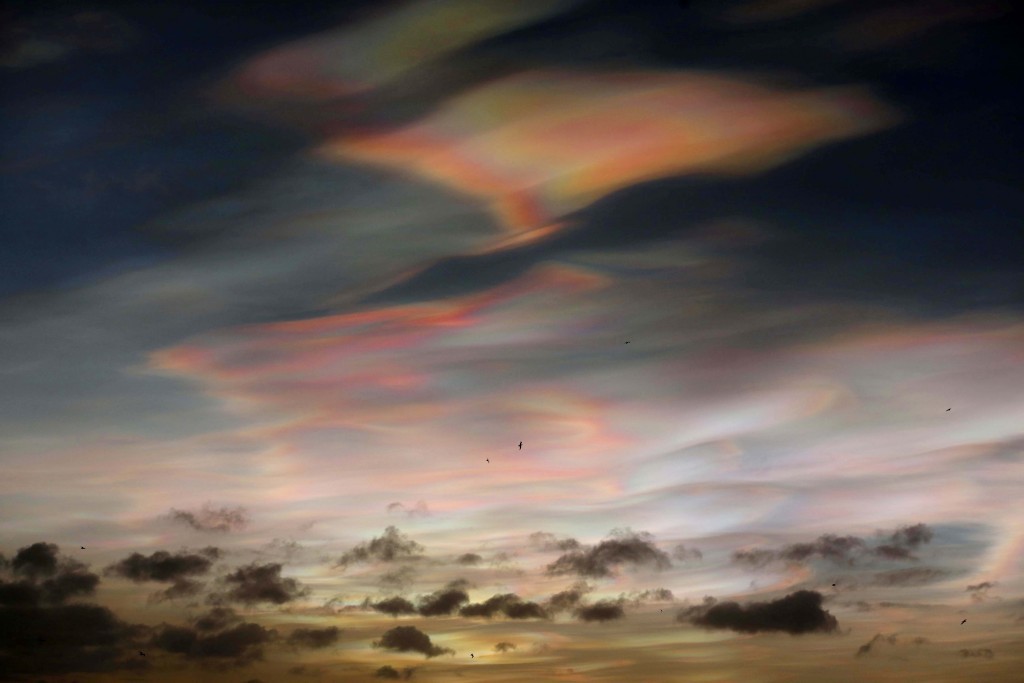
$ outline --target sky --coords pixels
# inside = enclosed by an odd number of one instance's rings
[[[1002,0],[427,0],[343,2],[69,2],[4,2],[0,34],[0,681],[317,682],[393,680],[622,682],[1009,681],[1024,667],[1024,219],[1018,6]]]

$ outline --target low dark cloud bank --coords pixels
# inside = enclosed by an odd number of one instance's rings
[[[383,634],[379,640],[373,642],[374,647],[394,650],[401,652],[419,652],[429,658],[437,657],[443,654],[456,654],[449,648],[444,648],[434,645],[429,636],[413,626],[400,626],[391,629]]]
[[[319,629],[311,628],[297,628],[290,634],[287,640],[287,644],[296,647],[302,647],[310,649],[322,649],[330,646],[338,642],[341,631],[338,627],[333,626]]]
[[[510,593],[506,594],[497,594],[481,603],[468,604],[460,609],[459,614],[464,617],[478,617],[491,618],[499,614],[511,619],[540,619],[547,618],[547,613],[539,604],[528,601],[524,601],[517,595]]]
[[[576,609],[573,614],[578,619],[585,622],[591,622],[595,621],[602,622],[622,619],[626,616],[621,601],[603,600],[590,605],[583,606]]]
[[[277,639],[277,632],[254,623],[247,622],[210,634],[205,634],[192,628],[164,625],[151,640],[151,645],[171,653],[182,655],[189,659],[207,661],[220,665],[229,664],[244,666],[263,659],[263,645]]]
[[[686,609],[679,613],[677,620],[712,629],[727,629],[743,633],[782,631],[793,635],[816,632],[834,632],[839,626],[834,616],[821,608],[823,596],[815,591],[799,591],[774,601],[749,603],[745,606],[735,602],[718,602],[711,598],[706,598],[704,604]]]

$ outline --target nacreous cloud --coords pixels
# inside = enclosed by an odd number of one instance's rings
[[[772,631],[782,631],[793,635],[814,632],[834,632],[839,626],[834,616],[821,608],[822,594],[812,591],[799,591],[779,599],[768,602],[757,602],[742,606],[735,602],[721,602],[706,601],[704,605],[689,608],[679,613],[677,620],[712,629],[727,629],[743,633],[754,633]]]
[[[374,538],[370,541],[356,546],[342,555],[335,565],[344,568],[351,564],[373,562],[390,562],[417,559],[422,555],[424,547],[402,534],[395,526],[388,526],[382,536]]]
[[[670,568],[671,563],[667,554],[656,547],[653,542],[653,536],[645,532],[637,533],[627,529],[613,531],[608,539],[593,547],[566,553],[547,566],[546,572],[551,576],[574,574],[585,577],[602,578],[612,576],[614,568],[621,565],[642,566],[652,566],[659,570]]]

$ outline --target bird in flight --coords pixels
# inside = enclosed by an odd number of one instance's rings
[[[474,658],[474,656],[471,652],[471,658]]]
[[[965,624],[967,620],[965,618],[961,623],[961,625]]]
[[[627,341],[623,343],[628,344],[631,342]]]
[[[521,441],[518,446],[519,450],[523,449],[522,448],[523,442]]]
[[[948,412],[952,409],[948,408],[947,407],[946,412]]]
[[[142,656],[146,656],[144,652],[140,651],[139,650],[139,654]]]
[[[489,462],[489,458],[485,460],[487,461],[486,462],[490,463]]]
[[[81,548],[82,549],[84,549],[82,550],[86,549],[83,545]]]

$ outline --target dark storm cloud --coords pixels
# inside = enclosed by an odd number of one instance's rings
[[[205,583],[184,579],[179,579],[166,589],[152,594],[149,599],[153,602],[161,602],[186,598],[193,597],[200,594],[205,587]]]
[[[186,524],[196,530],[207,532],[219,532],[223,533],[242,530],[249,524],[250,520],[246,511],[243,507],[228,508],[224,507],[217,509],[206,503],[199,512],[194,512],[179,510],[172,508],[169,515],[172,520]]]
[[[921,585],[941,580],[950,573],[946,571],[932,568],[911,568],[906,569],[875,573],[872,581],[873,585],[882,586],[894,586]]]
[[[744,606],[734,602],[718,602],[684,610],[679,616],[679,621],[687,621],[695,625],[713,629],[727,629],[744,633],[753,633],[771,631],[782,631],[793,635],[814,632],[832,632],[838,628],[838,622],[831,614],[821,608],[823,596],[815,591],[799,591],[774,601],[750,603]]]
[[[412,584],[417,574],[416,570],[410,566],[403,566],[387,572],[379,576],[378,583],[382,588],[403,590]]]
[[[413,603],[402,597],[396,596],[371,604],[370,607],[376,611],[395,616],[411,614],[416,614],[417,610]]]
[[[605,600],[589,605],[580,607],[574,610],[574,615],[577,619],[587,622],[598,621],[602,622],[621,619],[625,617],[624,608],[620,601]]]
[[[41,586],[45,600],[52,603],[62,603],[72,597],[86,596],[93,595],[100,581],[99,576],[85,570],[85,566],[78,563],[73,563],[68,566],[62,567],[57,575],[44,581]]]
[[[886,642],[891,645],[895,645],[897,642],[897,634],[894,633],[887,635],[879,633],[875,635],[872,639],[863,645],[860,646],[855,654],[857,658],[865,656],[869,654],[874,646],[882,642]]]
[[[494,650],[497,652],[503,653],[515,650],[516,646],[515,644],[507,641],[501,641],[494,646]]]
[[[985,648],[979,649],[963,649],[959,650],[960,656],[966,658],[988,658],[990,659],[994,657],[994,653],[991,649]]]
[[[374,676],[377,678],[392,680],[408,680],[412,678],[416,669],[412,667],[406,667],[401,672],[390,666],[386,665],[381,667],[380,667],[375,671]]]
[[[570,609],[578,605],[584,596],[594,589],[584,581],[578,581],[568,589],[554,594],[545,604],[547,610],[555,613]]]
[[[480,617],[491,618],[500,613],[510,619],[540,619],[547,618],[547,614],[541,606],[534,602],[524,601],[515,594],[509,593],[507,594],[497,594],[483,602],[468,604],[460,609],[459,614],[464,617]]]
[[[193,621],[193,626],[197,631],[206,632],[222,630],[231,624],[241,620],[234,610],[228,607],[215,607]]]
[[[213,634],[204,635],[190,628],[164,625],[151,640],[151,645],[172,653],[183,655],[189,659],[208,660],[232,660],[235,665],[242,666],[263,658],[262,645],[277,639],[276,631],[267,629],[255,623],[247,622]]]
[[[313,649],[322,649],[334,644],[338,641],[341,632],[338,627],[327,627],[322,629],[304,628],[299,628],[294,630],[289,636],[287,640],[287,644],[297,647],[303,647]]]
[[[916,559],[907,547],[888,544],[884,544],[873,549],[873,552],[880,557],[892,560],[909,560]]]
[[[452,649],[439,647],[433,644],[429,636],[412,626],[401,626],[390,629],[378,640],[373,642],[373,647],[395,650],[401,652],[418,652],[424,654],[428,659],[444,654],[455,654]]]
[[[575,539],[571,538],[558,539],[554,533],[537,531],[529,535],[529,543],[534,547],[546,552],[555,551],[564,552],[577,550],[583,546]]]
[[[18,606],[0,607],[0,670],[10,674],[55,675],[74,672],[107,672],[127,668],[129,649],[146,629],[122,622],[107,608],[94,605],[72,604],[52,607]]]
[[[420,599],[417,608],[418,613],[423,616],[438,616],[450,614],[461,605],[469,601],[469,596],[463,588],[465,582],[459,581],[449,583],[446,587]]]
[[[381,537],[376,537],[365,543],[360,544],[343,554],[335,565],[344,568],[351,564],[371,562],[390,562],[417,559],[422,555],[423,550],[422,546],[403,534],[394,526],[388,526]]]
[[[20,548],[10,563],[14,573],[34,579],[55,574],[57,570],[57,558],[60,547],[50,543],[39,542]]]
[[[283,565],[276,563],[260,565],[253,563],[236,570],[222,579],[223,583],[230,587],[226,592],[214,597],[214,601],[218,599],[250,605],[263,602],[282,604],[296,600],[309,594],[309,590],[293,578],[281,578],[280,573]]]
[[[181,551],[175,554],[164,551],[156,551],[148,557],[139,553],[133,553],[120,561],[109,565],[104,571],[105,575],[119,576],[135,582],[155,581],[160,582],[175,582],[187,577],[201,575],[207,573],[213,565],[211,557],[215,550],[219,557],[219,550],[211,547],[198,554]]]
[[[8,566],[14,574],[23,578],[10,582],[0,580],[0,605],[17,606],[37,606],[44,603],[59,605],[72,598],[93,595],[100,581],[99,576],[88,571],[88,566],[68,557],[61,560],[58,545],[40,542],[20,549]]]
[[[547,575],[576,574],[580,576],[600,578],[613,576],[613,569],[621,565],[628,565],[636,567],[651,566],[659,570],[670,568],[671,563],[667,554],[654,545],[652,536],[645,532],[637,533],[627,529],[613,531],[608,539],[590,548],[568,552],[546,567]]]
[[[461,565],[468,566],[476,565],[483,561],[483,557],[475,553],[465,553],[456,558],[456,563]]]
[[[672,551],[672,557],[680,562],[699,561],[703,559],[703,554],[699,549],[686,547],[682,544],[677,544]]]

